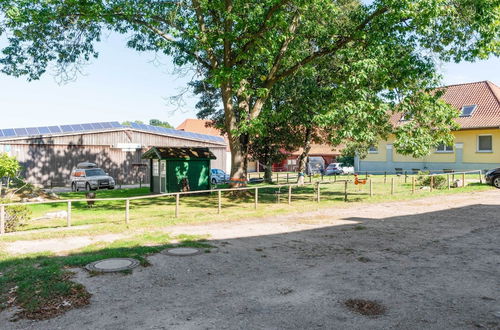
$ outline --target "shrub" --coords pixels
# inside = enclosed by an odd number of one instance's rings
[[[433,185],[432,188],[435,189],[441,189],[446,187],[447,185],[447,180],[446,176],[439,175],[437,176],[432,176]],[[429,186],[430,188],[431,183],[431,179],[430,172],[427,171],[425,172],[420,171],[417,180],[419,184],[425,186]]]
[[[14,205],[10,206],[5,206],[5,232],[14,232],[27,221],[31,214],[31,212],[26,205]],[[9,200],[0,200],[0,203],[9,203]]]

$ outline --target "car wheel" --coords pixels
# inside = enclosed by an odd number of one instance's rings
[[[493,181],[493,186],[495,186],[495,187],[500,189],[500,176],[496,176],[493,180],[492,183]]]
[[[91,187],[89,183],[86,183],[85,187],[86,189],[86,191],[91,191]]]
[[[73,182],[71,185],[71,190],[72,192],[76,192],[77,191],[76,186],[77,185]]]
[[[216,183],[217,185],[217,180],[216,179],[212,179],[211,182],[211,183],[215,185]]]

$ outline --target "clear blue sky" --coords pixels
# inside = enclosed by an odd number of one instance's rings
[[[57,83],[55,77],[48,72],[40,81],[27,82],[25,78],[15,78],[0,74],[0,128],[23,127],[79,123],[102,121],[148,120],[154,118],[167,121],[176,126],[186,118],[195,118],[196,111],[194,107],[196,100],[190,95],[184,96],[185,104],[180,107],[169,102],[169,98],[182,92],[192,75],[178,76],[168,57],[160,58],[162,64],[152,63],[155,58],[154,54],[136,52],[125,47],[125,38],[121,36],[110,36],[100,46],[100,57],[84,68],[85,75],[78,77],[76,81],[61,85]],[[452,84],[485,80],[489,80],[500,86],[500,59],[495,58],[489,60],[475,63],[445,64],[441,69],[445,84]]]

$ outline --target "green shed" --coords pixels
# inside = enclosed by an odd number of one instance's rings
[[[207,148],[157,147],[153,147],[142,155],[142,159],[150,159],[150,169],[151,173],[150,188],[151,192],[158,193],[167,193],[187,191],[206,190],[210,189],[210,161],[216,158],[212,152]]]

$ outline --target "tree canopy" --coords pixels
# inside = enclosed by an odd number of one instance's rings
[[[219,92],[224,114],[224,124],[232,152],[232,177],[242,178],[246,177],[246,165],[252,134],[252,127],[261,114],[264,105],[277,83],[296,74],[299,70],[312,66],[327,58],[338,65],[337,70],[345,69],[342,59],[369,53],[359,65],[381,65],[388,69],[378,71],[377,81],[385,81],[384,90],[387,94],[412,90],[411,95],[419,95],[410,80],[391,84],[393,74],[408,71],[436,71],[435,61],[472,61],[493,54],[500,55],[498,0],[463,0],[447,1],[425,0],[375,0],[369,5],[357,0],[90,0],[81,1],[2,0],[0,4],[0,32],[7,35],[7,46],[3,48],[0,63],[2,72],[16,76],[24,75],[31,79],[37,79],[53,64],[61,75],[72,73],[70,68],[99,55],[94,47],[104,32],[109,30],[130,36],[126,45],[139,51],[154,51],[172,56],[175,65],[192,67]],[[354,119],[367,117],[371,112],[358,112],[353,107],[346,117],[352,119],[347,124],[357,123]],[[364,76],[352,70],[352,83],[367,80]],[[391,66],[401,51],[407,52],[402,60]],[[404,149],[412,145],[408,140],[399,146]],[[357,133],[355,127],[346,134],[352,137]],[[348,121],[332,120],[332,124],[344,124]],[[347,90],[340,83],[338,93]],[[416,104],[425,100],[422,95]]]

